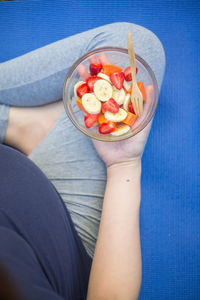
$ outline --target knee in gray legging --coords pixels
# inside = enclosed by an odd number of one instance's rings
[[[161,42],[155,34],[151,31],[139,25],[123,22],[119,22],[117,23],[113,23],[108,25],[102,26],[96,29],[96,33],[91,39],[88,45],[87,51],[91,50],[95,48],[106,46],[116,46],[120,47],[127,48],[127,37],[129,30],[132,34],[133,42],[134,44],[135,52],[145,60],[150,66],[154,73],[158,83],[159,88],[160,90],[165,68],[165,54],[163,46]]]

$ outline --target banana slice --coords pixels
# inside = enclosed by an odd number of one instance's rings
[[[100,113],[101,109],[101,102],[97,99],[95,95],[91,93],[87,93],[83,95],[82,100],[82,104],[84,108],[88,113],[92,114],[96,114]]]
[[[112,97],[113,89],[111,85],[108,81],[101,79],[97,81],[96,81],[94,85],[94,93],[97,98],[103,102],[107,101],[108,100]]]
[[[76,83],[74,87],[74,94],[76,98],[78,97],[76,92],[79,86],[80,86],[85,83],[84,81],[80,81]]]
[[[129,104],[131,99],[129,92],[125,97],[125,99],[123,105],[123,109],[127,110],[127,112],[129,108]]]
[[[128,92],[131,86],[125,79],[123,85],[127,92]]]
[[[97,76],[109,82],[110,84],[111,82],[109,76],[108,76],[105,74],[100,72],[100,73],[97,74]]]
[[[118,90],[115,88],[114,87],[112,96],[116,102],[120,105],[122,105],[124,103],[125,97],[125,92],[123,88],[119,90]]]
[[[119,108],[119,109],[118,113],[114,113],[107,111],[106,111],[104,115],[107,120],[114,122],[120,122],[124,120],[127,116],[127,112],[123,109]]]
[[[110,133],[112,134],[111,135],[115,136],[119,136],[124,134],[128,132],[130,130],[130,126],[123,124],[118,124],[115,131]]]

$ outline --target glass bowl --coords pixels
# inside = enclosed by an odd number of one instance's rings
[[[155,113],[158,101],[158,87],[157,82],[155,76],[153,72],[149,66],[141,57],[136,54],[136,65],[138,69],[137,78],[137,82],[142,81],[145,87],[150,86],[152,87],[151,99],[148,99],[148,109],[145,114],[145,118],[143,115],[139,118],[137,120],[130,130],[125,134],[118,136],[113,136],[110,134],[101,134],[98,130],[98,126],[93,125],[91,128],[86,128],[84,121],[84,114],[78,107],[76,102],[76,98],[74,94],[74,86],[77,82],[82,80],[77,70],[80,64],[83,64],[89,72],[90,59],[93,57],[97,58],[99,54],[105,54],[110,63],[119,66],[124,70],[129,64],[128,50],[124,48],[112,47],[103,47],[101,48],[95,49],[87,53],[81,57],[74,63],[69,71],[66,76],[63,89],[63,99],[65,110],[69,118],[76,128],[89,137],[96,140],[105,141],[118,141],[126,139],[131,137],[135,135],[145,128],[151,120]]]

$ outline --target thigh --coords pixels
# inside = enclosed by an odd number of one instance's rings
[[[30,160],[20,153],[8,147],[0,145],[0,180],[1,184],[0,195],[0,225],[14,231],[21,236],[32,249],[44,273],[47,277],[50,284],[57,293],[64,296],[71,295],[77,296],[84,292],[86,293],[90,267],[91,262],[85,251],[83,246],[75,230],[69,215],[62,201],[53,186],[45,176]]]
[[[4,142],[3,141],[5,136],[8,120],[9,112],[9,107],[7,105],[1,104],[0,105],[0,144]]]
[[[36,106],[52,102],[62,98],[62,90],[64,79],[69,69],[76,60],[88,51],[103,46],[118,46],[127,48],[127,34],[129,30],[132,34],[136,53],[143,57],[149,64],[155,73],[159,87],[161,85],[164,69],[164,64],[165,58],[162,45],[156,36],[149,30],[141,26],[129,23],[115,23],[103,26],[75,35],[69,37],[36,50],[14,59],[1,64],[0,69],[0,103],[17,106]]]
[[[106,167],[97,154],[90,139],[77,130],[66,116],[64,111],[54,127],[38,146],[30,155],[29,158],[34,161],[37,166],[43,171],[53,184],[63,200],[70,214],[76,229],[89,255],[93,257],[93,254],[96,242],[101,214],[103,200],[106,181]]]
[[[4,225],[0,225],[0,276],[1,280],[0,299],[5,300],[20,300],[24,299],[29,300],[42,300],[46,299],[51,300],[63,300],[63,294],[58,292],[52,287],[51,283],[48,279],[47,274],[43,271],[41,266],[33,250],[27,242],[14,230]],[[0,216],[1,224],[4,223],[8,217],[0,211]],[[73,299],[75,298],[69,297],[66,299]]]

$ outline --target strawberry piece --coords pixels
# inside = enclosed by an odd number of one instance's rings
[[[99,115],[97,114],[89,114],[85,116],[84,119],[86,127],[89,128],[93,126],[98,120]]]
[[[132,81],[132,77],[131,68],[129,65],[124,71],[124,77],[126,81]],[[136,75],[138,71],[138,70],[137,66],[136,69]]]
[[[102,123],[99,127],[99,132],[102,134],[108,134],[114,131],[115,131],[116,127],[114,122],[108,121],[106,121]]]
[[[130,112],[136,115],[135,111],[134,110],[132,102],[129,103],[129,108]]]
[[[86,83],[84,83],[78,87],[76,91],[76,92],[78,96],[78,97],[82,98],[83,95],[89,92],[89,91],[88,87]]]
[[[117,102],[112,98],[110,98],[110,99],[102,104],[102,111],[104,111],[104,113],[107,111],[114,113],[118,113],[119,109],[119,106]]]
[[[122,88],[124,80],[124,73],[122,72],[116,72],[111,74],[109,75],[111,76],[109,76],[112,83],[119,91]]]
[[[103,108],[101,110],[103,114],[106,112],[103,107],[103,104],[101,108]]]
[[[90,70],[91,75],[94,76],[92,75],[97,75],[101,70],[103,66],[101,65],[103,64],[90,64],[89,68]]]
[[[90,76],[86,81],[87,86],[90,92],[93,92],[94,85],[97,80],[102,79],[100,77],[94,76]]]

